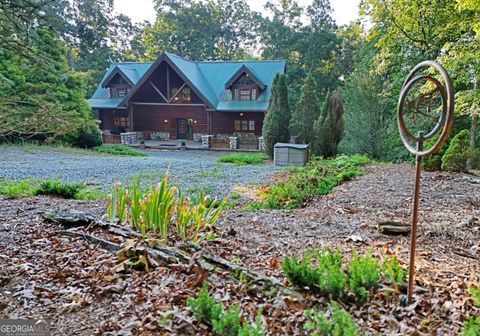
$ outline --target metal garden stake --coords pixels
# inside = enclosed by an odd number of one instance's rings
[[[441,146],[447,137],[453,121],[454,97],[453,89],[450,78],[444,68],[436,62],[432,61],[425,61],[416,65],[411,71],[404,82],[400,95],[397,108],[397,120],[401,139],[408,151],[416,156],[415,165],[415,171],[413,201],[410,254],[408,289],[408,300],[412,299],[413,291],[415,260],[417,223],[418,219],[419,196],[420,190],[421,162],[422,157],[431,154]],[[420,84],[423,82],[430,82],[440,94],[442,103],[442,108],[441,113],[438,117],[429,115],[419,110],[420,101],[415,101],[409,105],[416,107],[413,118],[422,116],[433,119],[436,123],[431,130],[423,130],[419,131],[414,135],[408,130],[404,119],[406,99],[408,94],[415,84]],[[430,75],[422,74],[418,74],[422,69],[433,67],[440,75],[443,80],[443,83]],[[440,133],[434,144],[428,149],[424,148],[424,142],[432,138],[439,133]],[[415,147],[410,143],[416,143]]]

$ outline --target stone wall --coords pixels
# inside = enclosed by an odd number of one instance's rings
[[[121,143],[125,145],[129,145],[136,144],[137,142],[137,133],[135,132],[128,132],[126,133],[122,133],[120,134],[121,138]]]

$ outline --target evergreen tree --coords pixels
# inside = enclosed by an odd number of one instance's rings
[[[318,93],[316,84],[314,78],[310,75],[306,77],[303,85],[300,98],[295,109],[292,113],[292,118],[290,121],[289,130],[291,135],[296,137],[296,142],[301,143],[312,144],[314,139],[313,127],[315,122],[318,118],[320,112],[318,102]]]
[[[79,129],[87,127],[98,129],[91,117],[90,109],[85,99],[85,76],[77,72],[69,71],[65,54],[66,50],[54,31],[48,28],[38,28],[36,32],[37,38],[30,43],[29,48],[34,55],[40,55],[44,61],[40,62],[37,58],[27,58],[13,51],[7,50],[0,50],[0,73],[4,75],[0,88],[0,138],[23,138],[52,139],[63,136],[65,140],[74,143],[79,135]]]
[[[314,128],[315,138],[314,153],[326,157],[331,157],[337,155],[338,151],[338,145],[342,137],[344,129],[343,113],[344,114],[343,102],[339,92],[336,91],[331,94],[327,95],[326,101],[323,105],[320,117],[315,121]]]
[[[269,106],[265,116],[262,130],[262,134],[264,138],[266,151],[269,155],[273,155],[274,145],[279,142],[288,142],[289,138],[288,126],[291,116],[288,98],[288,89],[286,76],[282,74],[277,74],[274,79],[272,84],[271,95],[269,101]]]

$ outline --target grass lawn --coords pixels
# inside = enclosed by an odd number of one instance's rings
[[[98,199],[102,198],[104,193],[97,187],[90,187],[83,183],[67,182],[56,179],[49,179],[43,180],[31,178],[30,179],[14,180],[0,179],[0,195],[4,195],[11,198],[44,195],[56,196],[61,198],[86,200],[91,199]]]
[[[119,144],[104,144],[102,145],[93,149],[97,153],[112,155],[131,156],[148,156],[147,154],[143,152],[125,145]]]
[[[222,155],[217,159],[217,162],[224,163],[232,163],[236,165],[259,164],[261,164],[269,158],[267,154],[261,153],[232,153],[228,154]]]
[[[263,202],[254,202],[246,204],[246,208],[259,208],[290,209],[299,207],[308,197],[316,195],[326,195],[335,187],[345,181],[364,174],[366,172],[362,165],[374,162],[367,157],[360,155],[354,155],[350,156],[342,155],[332,159],[313,158],[305,167],[293,167],[289,169],[287,178],[277,182],[267,188],[263,188],[260,195],[263,199]]]

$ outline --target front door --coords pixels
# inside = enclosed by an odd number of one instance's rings
[[[186,139],[187,127],[187,123],[186,119],[182,118],[177,118],[176,122],[177,128],[177,139]]]

